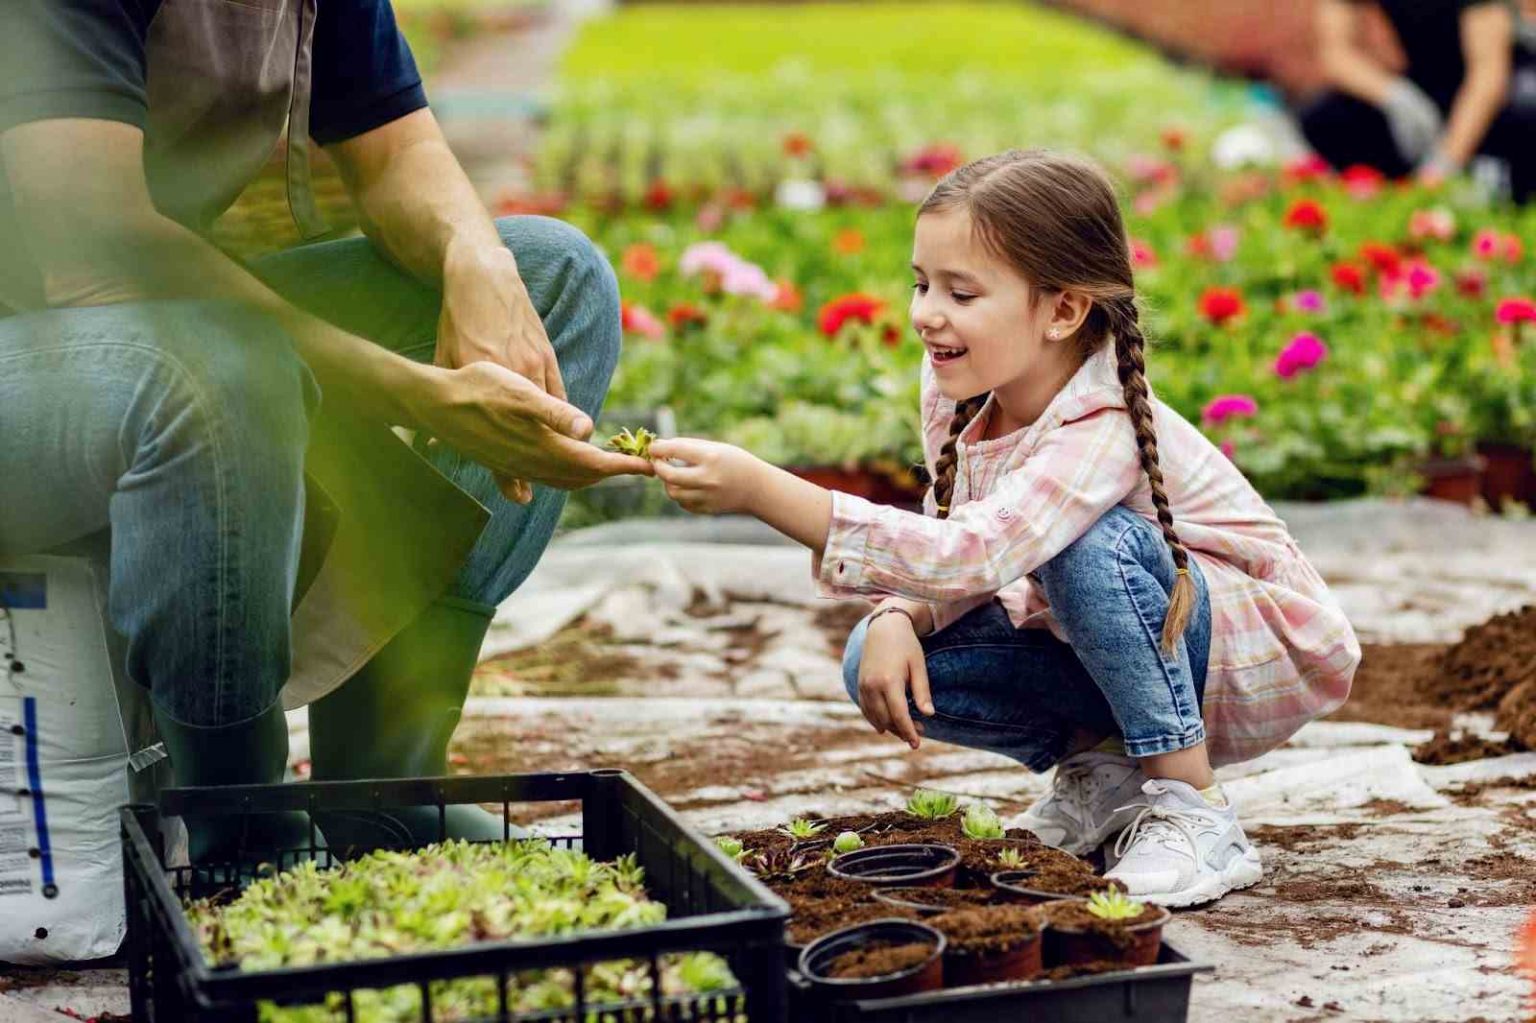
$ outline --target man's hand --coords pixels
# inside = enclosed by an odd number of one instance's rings
[[[413,403],[414,418],[424,430],[465,456],[489,468],[497,477],[516,478],[567,490],[583,488],[610,476],[629,474],[650,475],[653,468],[648,460],[601,450],[587,442],[594,425],[578,408],[545,393],[529,379],[493,362],[481,361],[454,370],[422,368],[432,376],[428,387]]]
[[[434,364],[449,369],[459,369],[476,362],[493,362],[523,376],[541,390],[563,401],[567,398],[555,352],[519,274],[514,255],[501,244],[489,246],[449,242],[443,263],[443,294]],[[532,498],[531,490],[523,480],[497,473],[498,486],[507,497],[523,504]]]
[[[698,514],[727,514],[747,511],[752,496],[762,485],[770,467],[750,453],[729,444],[689,438],[673,438],[653,440],[650,450],[656,476],[663,481],[668,495],[687,511]],[[684,464],[671,465],[671,459]]]
[[[859,673],[858,698],[861,711],[878,734],[888,732],[908,743],[914,751],[920,747],[921,725],[913,722],[908,706],[908,690],[910,685],[911,699],[921,714],[930,715],[934,713],[926,667],[925,655],[912,623],[904,614],[890,613],[880,615],[867,627]]]

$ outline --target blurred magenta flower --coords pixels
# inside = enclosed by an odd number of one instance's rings
[[[1514,297],[1501,300],[1496,307],[1495,316],[1498,323],[1508,325],[1532,322],[1536,322],[1536,302],[1529,298],[1519,297]]]
[[[1310,332],[1304,332],[1296,334],[1278,356],[1274,364],[1274,373],[1284,379],[1291,379],[1301,372],[1313,368],[1324,360],[1328,354],[1327,345],[1316,335]]]
[[[1321,292],[1314,289],[1307,289],[1296,293],[1292,298],[1292,306],[1297,312],[1320,313],[1325,310],[1325,300]]]
[[[1132,237],[1129,241],[1130,256],[1133,267],[1137,269],[1150,269],[1158,266],[1158,258],[1155,251],[1148,243],[1143,240]]]
[[[1202,411],[1202,422],[1208,426],[1218,425],[1230,418],[1247,418],[1256,415],[1258,408],[1257,402],[1253,397],[1243,394],[1219,395],[1206,404]]]

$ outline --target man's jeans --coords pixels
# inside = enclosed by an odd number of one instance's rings
[[[1185,749],[1205,740],[1201,708],[1209,653],[1211,618],[1206,581],[1192,558],[1189,563],[1199,600],[1173,658],[1163,656],[1160,644],[1161,629],[1175,575],[1171,553],[1156,525],[1121,506],[1105,514],[1091,529],[1034,574],[1070,644],[1039,628],[1016,629],[1001,605],[993,600],[922,640],[935,715],[922,717],[909,701],[909,710],[927,738],[1002,753],[1041,773],[1060,760],[1077,728],[1102,736],[1121,736],[1128,755],[1139,757]],[[857,701],[859,669],[868,626],[866,618],[849,637],[843,667],[847,692]]]
[[[289,617],[303,523],[303,461],[309,421],[319,395],[310,373],[274,321],[222,302],[154,301],[32,313],[0,320],[0,553],[40,552],[111,526],[112,542],[109,611],[114,627],[127,638],[129,677],[149,687],[157,704],[179,721],[206,726],[242,721],[269,706],[289,675]],[[608,263],[579,231],[547,218],[517,217],[497,221],[558,356],[569,399],[595,419],[619,355],[620,323],[617,286]],[[417,361],[433,358],[441,295],[389,264],[366,239],[349,239],[298,247],[256,261],[256,273],[296,305]],[[553,533],[566,496],[538,486],[531,506],[502,499],[489,472],[438,446],[431,457],[438,468],[493,512],[448,595],[497,604],[527,577]]]

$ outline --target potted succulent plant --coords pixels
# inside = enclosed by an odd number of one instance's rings
[[[1157,962],[1163,927],[1171,916],[1167,909],[1128,898],[1122,891],[1110,889],[1095,893],[1087,899],[1067,899],[1042,904],[1039,908],[1046,921],[1045,961],[1047,966],[1078,965],[1091,962],[1116,961],[1131,966],[1149,965]]]

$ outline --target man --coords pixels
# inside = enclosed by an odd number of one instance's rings
[[[146,689],[180,784],[258,783],[280,780],[288,751],[282,708],[310,700],[313,777],[327,779],[445,774],[445,753],[493,607],[527,576],[553,531],[567,489],[650,468],[645,461],[602,452],[587,441],[618,355],[617,289],[609,266],[578,231],[541,217],[490,220],[445,144],[387,0],[9,0],[0,50],[0,303],[17,312],[0,322],[0,553],[42,551],[111,526],[110,618],[127,640],[129,676]],[[308,185],[307,145],[318,141],[337,163],[367,237],[306,245],[243,266],[210,243],[203,233],[268,159],[286,131],[289,201],[301,229],[319,229]],[[437,838],[436,808],[417,813],[330,815],[318,821],[332,847]],[[242,834],[213,817],[192,824],[193,859],[229,856]],[[502,821],[469,807],[452,809],[449,832],[464,837],[501,837]],[[259,839],[273,846],[308,842],[306,820],[275,819]],[[297,580],[301,540],[325,553],[314,579]],[[304,522],[307,505],[334,510],[334,535]],[[388,430],[414,431],[418,455]]]
[[[1374,61],[1355,42],[1356,15],[1363,0],[1319,0],[1316,17],[1321,61],[1334,90],[1314,100],[1300,115],[1302,130],[1312,147],[1333,165],[1368,164],[1395,178],[1412,173],[1431,185],[1459,171],[1477,154],[1493,156],[1508,165],[1510,192],[1522,203],[1536,191],[1536,57],[1517,36],[1517,13],[1507,0],[1379,0],[1399,39],[1408,64],[1401,77]]]

